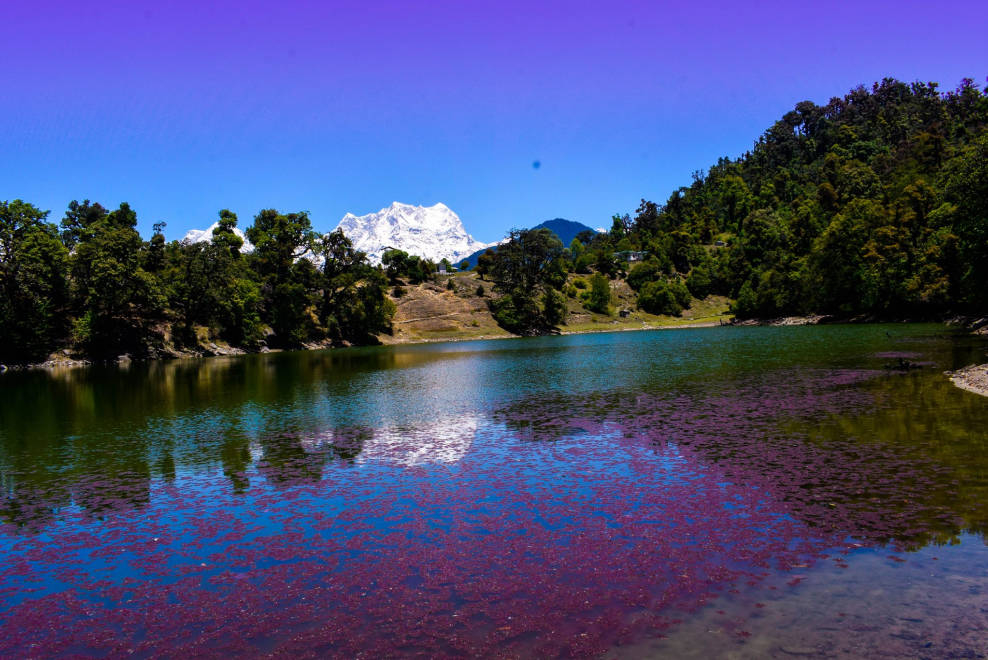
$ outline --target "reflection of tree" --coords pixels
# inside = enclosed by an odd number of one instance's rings
[[[159,460],[156,467],[157,472],[165,479],[172,482],[176,477],[176,466],[173,454],[169,452],[162,455]]]
[[[134,471],[121,471],[111,476],[82,478],[73,485],[73,502],[84,510],[88,516],[98,519],[117,512],[126,512],[147,507],[150,503],[150,471],[146,469],[142,472]]]
[[[5,493],[4,499],[0,503],[0,521],[13,524],[32,531],[39,531],[57,520],[63,509],[73,506],[78,508],[83,516],[100,519],[118,512],[127,512],[146,507],[150,504],[150,476],[148,471],[122,470],[111,476],[87,475],[73,475],[64,482],[53,475],[21,481]]]
[[[12,524],[30,529],[41,529],[57,520],[56,512],[60,507],[68,504],[70,499],[67,493],[61,492],[54,492],[50,489],[37,488],[29,484],[19,484],[15,489],[7,490],[0,504],[0,522]]]
[[[280,486],[288,486],[316,483],[322,479],[324,467],[331,461],[338,460],[353,462],[361,452],[366,441],[372,435],[369,429],[343,428],[317,432],[283,432],[263,436],[258,440],[263,450],[263,459],[257,462],[258,473],[271,483]]]
[[[373,348],[340,352],[322,351],[131,364],[125,371],[111,364],[64,370],[4,373],[0,381],[0,477],[3,481],[0,519],[11,522],[55,520],[53,513],[75,502],[102,512],[117,506],[145,504],[151,478],[176,479],[176,474],[213,469],[218,463],[238,494],[250,488],[251,442],[259,443],[274,479],[316,478],[329,453],[333,459],[355,460],[364,442],[360,433],[346,431],[312,456],[304,441],[293,444],[292,437],[312,438],[330,428],[347,424],[331,407],[313,415],[313,407],[328,394],[349,396],[361,375],[387,369],[413,367],[437,356],[411,351],[401,355]],[[117,479],[118,496],[100,497],[90,491],[90,478]],[[292,410],[289,416],[267,415],[269,410]]]
[[[242,433],[237,430],[227,429],[223,436],[219,451],[219,455],[224,475],[230,480],[235,493],[245,493],[250,487],[249,479],[246,473],[251,461],[249,439]]]
[[[321,479],[323,467],[326,461],[326,455],[323,451],[306,452],[298,438],[290,435],[279,435],[275,436],[266,436],[260,440],[265,457],[257,463],[257,471],[270,483],[280,486],[289,486],[308,483],[316,483]]]
[[[788,513],[823,535],[849,534],[861,540],[910,548],[955,542],[962,530],[983,535],[988,531],[988,491],[983,456],[979,454],[988,426],[986,411],[951,391],[949,383],[919,374],[887,377],[883,371],[801,370],[750,374],[735,379],[682,385],[678,391],[648,394],[611,391],[587,397],[561,396],[523,399],[496,412],[494,417],[525,440],[555,440],[585,432],[601,435],[635,436],[657,444],[672,445],[723,472],[731,482],[753,486],[766,494],[767,505]],[[950,421],[943,420],[948,407]]]

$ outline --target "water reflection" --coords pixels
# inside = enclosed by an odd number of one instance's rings
[[[893,327],[760,329],[636,334],[257,356],[7,376],[0,380],[0,584],[0,654],[59,654],[74,649],[126,651],[205,646],[237,654],[319,649],[331,656],[407,654],[594,656],[615,645],[667,634],[679,622],[718,606],[747,618],[809,579],[853,569],[856,556],[879,549],[888,566],[919,560],[921,548],[969,547],[988,524],[988,401],[952,387],[942,373],[978,358],[978,340],[938,341],[939,328]],[[882,369],[890,355],[907,353],[935,367],[901,374]],[[726,631],[741,640],[760,632],[735,620]],[[99,637],[112,620],[116,636]],[[161,612],[142,621],[135,612]]]
[[[364,447],[359,459],[363,462],[368,461],[382,460],[406,467],[422,466],[432,464],[453,464],[459,462],[468,454],[477,432],[479,424],[478,418],[474,415],[466,415],[454,418],[443,418],[419,428],[386,428],[378,430]]]

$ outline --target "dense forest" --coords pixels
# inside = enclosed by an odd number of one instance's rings
[[[723,159],[707,171],[694,173],[692,185],[676,190],[662,206],[643,199],[635,217],[615,216],[609,236],[593,239],[595,269],[608,272],[621,266],[606,264],[606,254],[628,250],[648,250],[648,261],[630,270],[628,282],[647,295],[639,304],[662,307],[671,301],[681,283],[698,299],[713,292],[731,297],[738,316],[772,316],[809,313],[887,317],[926,317],[945,312],[980,313],[988,312],[988,95],[968,78],[954,91],[941,94],[935,83],[904,83],[888,78],[869,89],[860,87],[822,106],[803,101],[763,134],[752,150],[736,160]]]
[[[615,214],[609,233],[584,232],[566,247],[549,230],[513,230],[504,245],[479,257],[476,270],[494,283],[491,311],[501,325],[516,332],[537,332],[564,324],[567,294],[597,313],[611,313],[608,281],[622,276],[637,293],[638,308],[655,314],[678,314],[693,301],[714,293],[730,297],[740,318],[816,313],[883,318],[926,318],[945,313],[980,314],[988,313],[988,92],[966,78],[957,89],[942,94],[935,83],[905,83],[888,79],[822,105],[803,101],[765,132],[749,152],[694,174],[692,184],[674,191],[664,204],[643,200],[634,217]],[[198,328],[209,328],[234,345],[253,345],[267,337],[294,344],[310,341],[364,342],[389,329],[395,306],[388,294],[401,295],[401,285],[435,277],[433,263],[400,252],[386,253],[383,266],[373,267],[341,232],[319,235],[306,214],[262,210],[245,232],[255,251],[242,254],[236,215],[225,209],[209,243],[166,242],[159,224],[148,241],[136,232],[137,214],[126,203],[111,211],[94,202],[72,202],[58,226],[31,204],[16,200],[0,203],[0,359],[37,359],[68,343],[98,357],[168,335],[175,341],[196,344]]]
[[[387,296],[387,278],[339,231],[323,235],[313,231],[308,214],[261,210],[245,233],[255,248],[249,254],[241,253],[242,239],[234,232],[239,218],[227,209],[220,212],[220,220],[209,242],[166,242],[159,223],[147,242],[136,232],[137,214],[125,203],[111,212],[97,203],[72,201],[59,226],[47,221],[47,213],[19,200],[0,204],[0,358],[26,360],[42,358],[55,348],[69,343],[92,357],[113,357],[125,350],[153,354],[166,335],[176,346],[197,346],[200,327],[214,331],[231,344],[247,346],[270,340],[289,345],[316,340],[363,342],[388,329],[395,305]]]
[[[609,304],[600,277],[623,277],[638,294],[637,307],[655,314],[678,314],[693,301],[713,293],[728,296],[738,317],[768,317],[813,313],[874,318],[928,318],[945,313],[978,314],[988,313],[988,93],[966,78],[956,90],[942,94],[935,83],[904,83],[889,78],[868,89],[861,87],[823,106],[803,101],[763,134],[752,150],[736,160],[722,159],[706,172],[695,172],[692,184],[674,191],[663,205],[643,199],[634,217],[615,214],[609,234],[582,234],[566,249],[556,248],[558,264],[542,268],[542,280],[583,301],[586,308],[603,313]],[[557,304],[547,287],[503,277],[503,261],[513,259],[503,247],[482,257],[477,268],[494,272],[495,285],[510,298],[498,320],[518,325],[516,309],[525,310],[530,326],[555,324]],[[561,271],[595,274],[581,293],[557,275]],[[537,296],[544,298],[540,317],[533,306]],[[546,249],[538,246],[532,257],[539,262]],[[513,234],[511,240],[524,242],[525,232]]]

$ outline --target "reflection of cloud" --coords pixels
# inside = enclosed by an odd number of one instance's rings
[[[405,467],[419,466],[435,463],[453,464],[466,457],[477,431],[478,421],[474,415],[465,416],[444,418],[430,424],[413,428],[386,428],[375,431],[373,437],[367,441],[360,456],[359,461],[378,460],[389,461]]]
[[[249,451],[251,458],[252,462],[256,462],[262,459],[264,455],[263,447],[261,445],[258,441],[253,441],[249,443]]]

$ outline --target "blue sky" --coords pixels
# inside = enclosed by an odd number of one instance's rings
[[[0,9],[5,31],[0,67],[5,99],[0,116],[0,199],[24,198],[60,218],[69,200],[88,198],[110,206],[126,200],[138,211],[142,233],[165,220],[169,239],[211,224],[222,207],[234,209],[245,227],[258,209],[309,210],[318,229],[330,229],[347,213],[366,214],[396,201],[427,206],[441,201],[458,213],[476,239],[496,241],[509,229],[561,217],[601,227],[615,211],[633,213],[641,197],[659,201],[719,157],[743,154],[769,125],[801,100],[820,102],[885,77],[939,82],[950,90],[965,76],[983,84],[988,71],[987,2],[840,2],[667,3],[655,2],[227,2],[38,2],[5,3]]]

